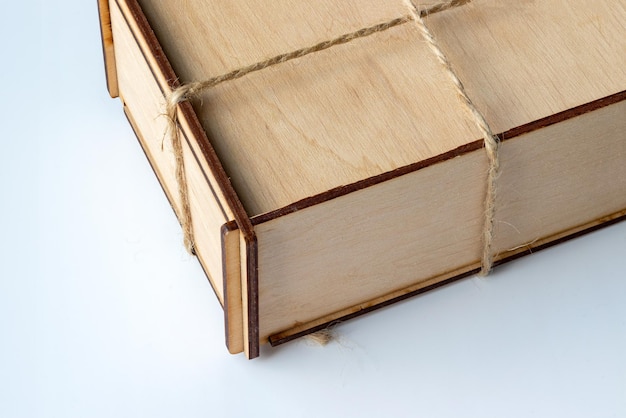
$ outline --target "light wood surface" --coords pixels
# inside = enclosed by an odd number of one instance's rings
[[[502,132],[562,111],[626,90],[626,0],[532,0],[514,1],[475,0],[468,4],[443,13],[432,15],[427,21],[466,87],[470,96],[485,115],[495,132]]]
[[[460,105],[448,80],[419,34],[410,23],[390,31],[278,66],[211,90],[195,105],[200,117],[249,213],[254,215],[273,210],[318,193],[437,155],[480,137]],[[618,91],[626,81],[626,71],[619,61],[626,51],[624,2],[551,1],[515,2],[513,14],[505,5],[488,0],[477,0],[468,5],[434,15],[427,20],[474,98],[496,131],[500,132]],[[385,2],[384,8],[377,2],[338,2],[257,1],[251,14],[250,6],[239,2],[160,2],[144,0],[140,1],[177,72],[183,81],[203,80],[252,62],[318,42],[358,28],[406,14],[406,8],[401,0]],[[586,46],[596,38],[592,49]],[[196,39],[211,39],[207,44]]]
[[[111,6],[115,44],[115,51],[118,68],[120,96],[128,112],[143,147],[175,211],[180,214],[178,187],[174,173],[174,157],[169,141],[163,140],[168,124],[163,114],[164,96],[133,35],[116,3],[112,1]],[[208,162],[202,160],[202,155],[188,146],[187,142],[183,140],[183,148],[186,164],[189,196],[192,213],[193,226],[198,249],[197,254],[203,264],[219,300],[223,303],[223,281],[221,239],[220,228],[226,222],[232,220],[232,212],[224,200],[220,201],[207,178],[211,174],[199,168],[208,166]],[[181,130],[181,135],[188,134]]]
[[[501,253],[526,243],[532,243],[586,223],[618,212],[626,208],[626,100],[614,104],[560,123],[539,129],[504,143],[501,153],[502,172],[499,181],[499,194],[497,204],[494,251]]]
[[[300,199],[434,156],[478,138],[478,131],[461,108],[453,90],[438,88],[447,81],[435,58],[419,39],[416,28],[408,24],[401,27],[253,74],[243,79],[217,87],[206,94],[196,108],[206,130],[249,213],[253,215],[280,208]],[[312,4],[296,1],[265,1],[254,4],[259,13],[267,13],[265,27],[254,26],[255,36],[250,36],[244,29],[258,18],[230,2],[221,9],[205,2],[188,2],[195,15],[205,17],[212,25],[203,26],[198,30],[217,34],[224,30],[229,37],[215,40],[207,48],[179,32],[188,22],[187,14],[172,3],[141,1],[177,72],[184,81],[203,79],[282,52],[286,52],[407,13],[406,7],[399,1],[366,6],[360,2],[335,2],[327,0]],[[283,21],[293,21],[289,36],[267,28],[280,27]],[[231,12],[233,17],[216,19],[214,14]],[[446,114],[446,123],[430,123],[441,119]],[[233,52],[232,45],[247,44]]]
[[[487,165],[484,153],[476,152],[340,197],[256,226],[259,242],[259,268],[261,335],[266,337],[301,323],[305,323],[329,313],[364,302],[451,270],[477,262],[481,254],[480,239],[482,224],[482,202],[484,198],[484,175]]]
[[[104,60],[107,82],[107,87],[112,98],[118,97],[119,93],[117,79],[117,69],[115,59],[115,55],[109,5],[109,0],[98,0],[98,8],[102,41],[102,45]]]
[[[487,165],[483,149],[473,152],[258,225],[261,316],[261,338],[291,333],[333,320],[477,268],[480,264],[484,179]],[[503,173],[499,179],[495,242],[496,260],[534,248],[597,224],[598,219],[606,221],[624,214],[626,201],[626,100],[506,141],[501,146]]]
[[[240,262],[240,270],[241,274],[240,278],[241,282],[240,289],[241,287],[241,305],[242,309],[241,312],[242,322],[241,333],[242,331],[241,339],[243,346],[243,351],[248,358],[250,358],[251,350],[250,331],[250,327],[257,324],[251,324],[251,319],[249,316],[249,312],[248,308],[249,304],[248,295],[248,278],[249,274],[248,269],[248,255],[246,251],[247,245],[242,233],[240,235],[240,242],[239,246],[240,254],[239,258]],[[233,346],[232,352],[234,352],[240,347]]]
[[[285,337],[473,271],[479,266],[487,163],[478,130],[456,95],[453,86],[412,23],[258,72],[212,89],[192,103],[249,216],[254,230],[220,229],[235,217],[221,181],[210,174],[214,168],[203,156],[204,136],[198,138],[186,113],[180,112],[186,168],[199,257],[225,307],[228,350],[255,357],[259,342]],[[426,18],[471,96],[496,132],[506,132],[501,152],[502,174],[498,180],[495,246],[497,260],[523,253],[626,214],[626,99],[618,93],[626,90],[626,0],[593,2],[541,0],[506,4],[477,0],[470,4]],[[204,2],[197,0],[170,2],[139,0],[181,81],[199,81],[260,60],[408,13],[402,0],[380,3],[372,0],[337,2],[260,1],[253,6],[237,1]],[[119,0],[123,10],[111,7],[120,94],[146,152],[176,211],[178,206],[172,154],[167,141],[161,150],[166,127],[162,112],[171,81],[160,72],[160,63],[134,23],[125,0]],[[258,266],[249,254],[255,231],[258,238]],[[257,268],[258,280],[259,324],[254,313]]]
[[[244,351],[244,327],[242,293],[242,281],[241,266],[240,241],[242,241],[240,230],[223,227],[222,232],[222,246],[224,265],[224,302],[226,334],[226,344],[229,351],[234,354]],[[236,229],[236,224],[231,227]]]

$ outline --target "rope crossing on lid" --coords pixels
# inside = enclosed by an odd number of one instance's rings
[[[489,163],[485,201],[484,222],[482,238],[483,249],[480,275],[487,275],[492,268],[493,262],[492,249],[496,192],[496,182],[499,171],[499,138],[494,135],[485,119],[468,95],[463,84],[453,69],[451,64],[439,46],[433,35],[424,23],[423,18],[429,15],[469,3],[472,0],[455,0],[443,1],[423,10],[418,10],[410,0],[403,0],[409,10],[410,14],[368,27],[304,48],[270,58],[203,81],[187,83],[175,88],[167,97],[166,113],[168,120],[176,166],[175,172],[181,204],[181,223],[183,231],[185,247],[190,254],[195,254],[195,247],[189,198],[185,172],[182,143],[178,129],[178,105],[197,97],[203,92],[225,82],[235,80],[251,73],[333,47],[375,34],[409,22],[414,22],[453,83],[459,97],[481,131]]]

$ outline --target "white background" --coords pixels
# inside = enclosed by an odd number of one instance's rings
[[[381,416],[406,417],[626,417],[626,223],[622,223],[502,266],[488,279],[471,278],[338,326],[338,340],[323,348],[302,340],[273,349],[265,346],[258,360],[229,355],[224,347],[222,311],[197,262],[184,253],[178,224],[122,112],[120,102],[109,98],[105,88],[96,2],[72,0],[61,2],[11,2],[0,11],[0,121],[0,215],[0,417],[310,417]]]

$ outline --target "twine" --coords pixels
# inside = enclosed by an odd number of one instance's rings
[[[489,160],[482,240],[483,248],[480,275],[487,275],[492,268],[493,262],[492,248],[494,224],[496,189],[496,182],[499,171],[499,139],[494,135],[485,119],[469,97],[463,84],[453,69],[451,64],[439,46],[433,35],[424,23],[423,18],[429,15],[469,3],[472,0],[452,0],[444,1],[420,11],[408,0],[404,0],[409,10],[407,15],[342,35],[336,38],[261,61],[203,81],[184,84],[173,90],[167,97],[166,114],[168,118],[176,164],[176,179],[178,186],[182,212],[181,221],[184,237],[185,248],[194,255],[195,247],[181,140],[178,131],[177,108],[179,104],[199,96],[202,92],[225,82],[235,80],[249,74],[336,46],[375,34],[409,22],[414,22],[436,56],[455,86],[459,97],[475,121],[483,135],[485,149]]]
[[[404,0],[412,15],[418,29],[445,70],[456,89],[458,96],[469,112],[483,135],[484,145],[487,154],[489,165],[487,176],[487,188],[484,203],[484,216],[483,220],[481,269],[479,275],[486,276],[491,270],[493,265],[492,242],[493,244],[495,208],[497,187],[496,183],[499,171],[499,138],[495,136],[485,118],[470,98],[462,82],[454,70],[450,62],[440,47],[434,36],[425,24],[421,14],[409,0]]]
[[[183,232],[183,241],[185,248],[190,255],[195,255],[195,243],[192,219],[188,189],[187,185],[185,168],[182,143],[177,127],[176,117],[169,116],[170,132],[172,132],[172,146],[175,157],[175,176],[178,187],[180,203],[181,216],[180,221]],[[176,108],[173,112],[176,113]]]

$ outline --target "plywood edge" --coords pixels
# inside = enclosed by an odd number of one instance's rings
[[[333,326],[337,324],[360,316],[457,281],[480,272],[480,264],[476,263],[435,277],[403,289],[331,314],[310,322],[305,323],[273,335],[269,337],[270,346],[277,346],[294,340],[301,337]],[[495,258],[494,267],[504,264],[526,255],[534,253],[614,224],[626,220],[626,209],[623,210],[537,241],[525,246],[506,252],[498,254]]]
[[[483,140],[480,139],[431,158],[388,172],[353,183],[335,188],[314,196],[306,198],[274,211],[252,217],[252,225],[259,225],[311,206],[319,204],[345,195],[425,168],[474,151],[483,147]],[[546,117],[498,134],[501,141],[506,141],[539,129],[565,121],[626,100],[626,90],[614,94]]]
[[[221,204],[230,210],[243,234],[250,240],[254,235],[251,222],[220,161],[197,117],[190,103],[186,102],[179,105],[179,120],[181,129],[185,134],[185,138],[193,151],[197,150],[202,160],[207,162],[206,166],[210,172],[210,176],[200,163],[204,175],[210,183],[216,186],[216,192]],[[146,18],[141,8],[136,0],[114,0],[126,18],[145,58],[164,95],[181,85]]]
[[[225,338],[227,348],[231,354],[237,354],[244,351],[244,338],[242,292],[240,244],[240,232],[235,222],[231,221],[223,225],[221,229],[222,252],[223,274],[223,281]]]
[[[585,114],[626,100],[626,91],[621,91],[614,94],[562,111],[549,116],[523,125],[504,132],[499,135],[502,141],[508,140],[530,132],[572,119]]]
[[[105,67],[105,73],[108,91],[111,97],[114,98],[118,97],[119,93],[117,81],[117,73],[115,57],[113,36],[112,32],[109,5],[109,0],[98,0],[98,9],[100,24],[103,55]]]
[[[243,334],[243,351],[248,359],[254,359],[260,355],[259,309],[258,264],[258,244],[255,235],[254,239],[250,240],[242,233],[240,237],[241,287],[241,295],[243,318],[242,324]]]
[[[258,242],[255,235],[250,239],[246,239],[246,262],[247,292],[248,328],[248,347],[247,358],[252,359],[260,356],[260,342],[259,309],[258,263]]]
[[[256,216],[251,219],[253,225],[259,225],[263,223],[271,221],[298,211],[348,194],[363,189],[370,187],[419,170],[463,155],[469,152],[475,151],[483,146],[482,141],[477,140],[442,154],[379,175],[367,178],[357,182],[342,186],[337,187],[317,195],[303,199],[280,209],[260,215]]]

